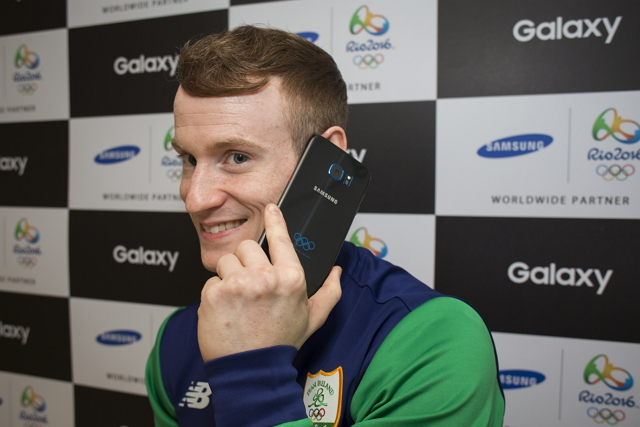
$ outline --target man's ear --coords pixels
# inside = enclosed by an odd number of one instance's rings
[[[321,135],[346,152],[347,146],[347,138],[344,129],[338,126],[333,126],[328,129]]]

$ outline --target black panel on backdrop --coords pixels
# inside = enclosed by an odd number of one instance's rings
[[[0,162],[2,166],[0,173],[0,186],[2,193],[0,200],[0,205],[11,206],[67,207],[68,183],[68,157],[69,153],[68,136],[68,121],[56,121],[54,122],[37,122],[0,124],[0,134],[2,138],[0,142]]]
[[[187,41],[226,29],[228,17],[227,9],[208,12],[73,29],[69,29],[70,93],[71,117],[171,112],[173,108],[173,99],[178,86],[176,71],[179,48]]]
[[[64,28],[66,25],[67,9],[66,0],[8,0],[2,2],[2,11],[0,14],[0,35],[19,33],[60,28]]]
[[[142,427],[154,427],[153,415],[149,401],[147,397],[74,385],[75,405],[75,427],[117,427],[121,426]]]
[[[199,298],[202,287],[212,275],[201,265],[200,248],[196,231],[187,213],[168,213],[77,211],[71,210],[70,215],[70,234],[69,238],[70,262],[70,287],[72,296],[111,300],[180,306],[189,304]],[[92,238],[97,232],[100,238]]]
[[[0,292],[0,356],[0,370],[67,381],[71,381],[71,360],[69,310],[68,299],[51,297]]]
[[[640,5],[637,1],[618,0],[606,1],[578,1],[562,0],[524,1],[498,0],[490,2],[479,2],[471,0],[454,0],[439,3],[438,46],[438,97],[454,97],[631,90],[640,89],[640,80],[637,76],[640,65],[640,56],[633,54],[634,47],[640,46],[640,27],[637,23]]]
[[[434,213],[435,177],[435,101],[370,104],[349,105],[349,123],[347,127],[348,147],[352,155],[357,158],[371,171],[372,179],[359,212],[402,213]]]
[[[640,221],[635,220],[438,217],[436,221],[436,288],[441,292],[461,297],[469,302],[479,310],[493,331],[640,343],[637,327],[640,323],[640,312],[637,307],[640,296],[640,273],[637,267],[637,243],[640,238]]]

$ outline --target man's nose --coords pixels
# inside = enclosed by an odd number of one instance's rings
[[[227,194],[224,190],[227,180],[223,173],[210,168],[204,164],[201,168],[199,164],[191,176],[184,178],[181,184],[181,195],[185,203],[186,210],[190,213],[198,213],[221,206],[227,198]]]

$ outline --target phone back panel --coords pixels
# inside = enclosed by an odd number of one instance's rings
[[[316,292],[328,275],[334,263],[362,200],[370,180],[370,173],[361,163],[323,137],[316,136],[311,139],[278,203],[283,213],[293,245],[304,269],[309,296]],[[263,239],[262,245],[268,255],[268,243]]]

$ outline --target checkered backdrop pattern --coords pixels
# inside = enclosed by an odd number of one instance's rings
[[[368,166],[374,179],[347,239],[404,268],[437,290],[464,298],[480,311],[494,334],[507,404],[505,426],[640,425],[640,408],[634,401],[640,370],[638,241],[640,233],[640,82],[637,77],[640,5],[624,1],[569,1],[373,0],[369,1],[89,0],[7,0],[0,8],[0,426],[151,426],[153,421],[144,386],[144,365],[162,320],[178,307],[196,300],[208,274],[200,264],[197,239],[177,192],[182,170],[169,143],[173,135],[172,105],[178,49],[187,40],[245,23],[259,23],[289,30],[316,43],[334,57],[347,83],[350,108],[349,153]]]

